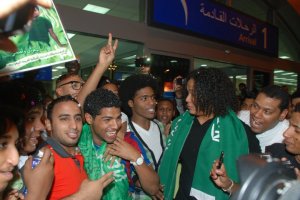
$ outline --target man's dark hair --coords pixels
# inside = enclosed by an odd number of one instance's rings
[[[176,110],[176,103],[173,99],[167,98],[161,98],[157,100],[157,103],[164,101],[170,102],[173,107],[174,110]],[[156,108],[157,110],[157,105]]]
[[[267,97],[276,99],[280,100],[280,104],[279,105],[280,111],[283,111],[284,109],[288,109],[289,103],[289,94],[280,87],[281,86],[275,85],[271,85],[263,88],[259,93],[262,93],[266,95]]]
[[[121,106],[121,102],[118,96],[113,93],[112,91],[101,88],[99,88],[90,93],[86,98],[84,104],[84,113],[88,113],[94,118],[98,115],[102,108],[109,108],[113,107],[120,108]]]
[[[241,97],[240,98],[240,104],[242,105],[246,99],[255,99],[256,97],[255,93],[253,92],[248,91],[244,93],[246,94],[245,95]]]
[[[152,77],[154,76],[143,74],[136,74],[128,77],[121,83],[119,91],[120,98],[122,101],[122,108],[125,113],[129,116],[133,115],[132,114],[132,111],[128,104],[128,101],[133,99],[135,96],[137,91],[144,88],[148,87],[152,88],[157,98],[160,96],[159,91],[159,87],[157,81]]]
[[[68,73],[61,75],[56,81],[56,87],[58,87],[60,82],[61,82],[66,79],[73,76],[80,76],[78,74],[74,73]]]
[[[2,136],[9,131],[10,128],[14,125],[16,126],[19,134],[19,138],[23,137],[24,133],[25,135],[24,124],[24,116],[22,115],[22,111],[19,110],[19,109],[6,105],[1,105],[0,108],[1,112],[0,113],[0,136]]]
[[[51,120],[52,120],[52,115],[54,107],[59,103],[64,102],[72,101],[76,103],[80,108],[80,105],[78,101],[76,99],[69,95],[64,95],[66,96],[61,96],[55,99],[48,105],[47,110],[47,118]]]
[[[224,72],[219,69],[215,68],[200,68],[193,71],[188,75],[187,80],[193,79],[195,82],[194,89],[195,101],[195,105],[198,111],[202,111],[205,115],[209,115],[213,114],[216,116],[223,116],[228,113],[228,109],[232,109],[233,111],[237,111],[239,106],[237,98],[235,94],[235,88],[233,84],[229,78]]]

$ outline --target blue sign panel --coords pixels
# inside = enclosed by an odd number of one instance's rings
[[[278,28],[269,24],[218,3],[207,0],[150,0],[149,24],[158,27],[186,33],[220,41],[225,43],[274,56],[278,57]]]

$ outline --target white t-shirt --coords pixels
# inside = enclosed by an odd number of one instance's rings
[[[146,130],[137,124],[132,121],[132,123],[134,126],[134,127],[143,140],[147,145],[153,152],[156,160],[157,161],[159,160],[163,151],[161,144],[160,135],[160,131],[158,125],[151,121],[149,130]]]
[[[283,135],[284,132],[288,129],[289,125],[289,121],[285,119],[286,120],[281,121],[274,127],[262,133],[258,134],[256,134],[256,136],[259,141],[262,152],[263,153],[265,153],[265,147],[268,146],[269,146],[275,143],[282,143],[284,138]],[[250,111],[243,110],[238,113],[238,115],[239,119],[243,121],[245,123],[250,126]]]

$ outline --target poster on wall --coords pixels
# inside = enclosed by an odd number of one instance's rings
[[[0,76],[37,69],[62,63],[76,59],[62,24],[54,3],[51,4],[53,5],[49,10],[38,6],[34,7],[33,18],[30,22],[30,29],[23,34],[15,35],[10,37],[10,40],[14,42],[18,48],[17,52],[13,53],[2,51],[0,49]]]

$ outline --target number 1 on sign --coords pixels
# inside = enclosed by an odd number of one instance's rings
[[[264,28],[263,27],[262,32],[264,36],[264,49],[267,49],[267,28]]]

